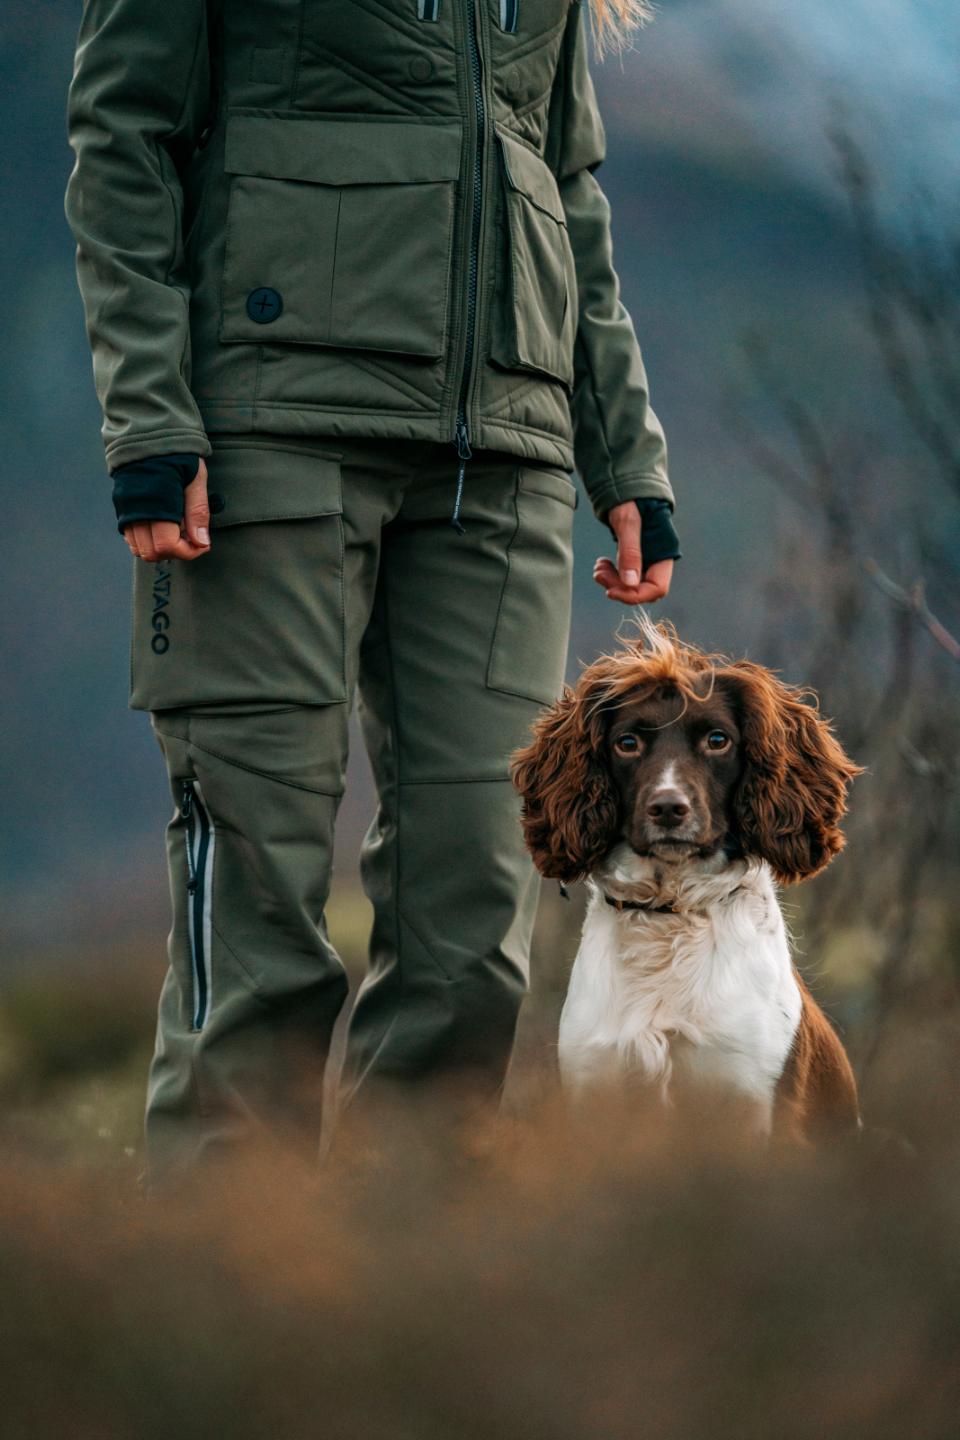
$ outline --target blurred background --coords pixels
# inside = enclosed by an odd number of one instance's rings
[[[960,13],[953,0],[664,0],[630,52],[593,67],[610,142],[601,177],[613,207],[616,260],[668,437],[683,552],[669,600],[658,607],[691,643],[756,659],[817,690],[846,747],[869,771],[854,787],[848,851],[830,872],[785,899],[803,965],[843,1029],[869,1095],[873,1074],[901,1064],[897,1025],[914,1023],[945,1064],[957,1058],[957,816],[960,444]],[[63,197],[71,160],[65,137],[65,99],[80,8],[78,0],[6,0],[1,21],[5,173],[3,192],[3,567],[3,963],[0,1011],[0,1089],[9,1126],[35,1140],[40,1106],[53,1152],[81,1143],[137,1157],[140,1092],[168,921],[161,833],[170,807],[160,758],[144,715],[126,711],[130,559],[115,530]],[[565,905],[545,886],[531,1001],[513,1083],[518,1096],[549,1074],[556,1008],[576,942],[582,896]],[[367,910],[355,878],[358,843],[373,806],[365,759],[357,742],[340,827],[331,927],[354,974],[362,967]],[[610,538],[581,505],[570,673],[608,646],[623,614],[590,582],[591,563]]]

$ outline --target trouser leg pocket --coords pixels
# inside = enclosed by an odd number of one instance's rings
[[[212,540],[210,552],[194,560],[134,561],[129,701],[133,708],[154,710],[251,702],[314,705],[340,703],[347,699],[344,588],[344,534],[339,459],[333,455],[290,447],[219,440],[208,466]]]
[[[504,558],[504,570],[487,669],[487,683],[489,688],[546,704],[556,699],[562,687],[569,630],[572,587],[572,531],[578,491],[565,471],[524,465],[519,469],[516,496],[516,521]]]
[[[343,967],[327,935],[324,908],[329,888],[334,823],[339,795],[333,787],[341,768],[346,706],[244,709],[212,715],[177,711],[154,715],[154,727],[167,763],[175,809],[166,833],[173,916],[169,940],[170,969],[161,1002],[156,1049],[150,1073],[147,1114],[148,1143],[162,1164],[259,1133],[264,1137],[283,1135],[308,1148],[319,1144],[324,1066],[334,1026],[348,989]]]

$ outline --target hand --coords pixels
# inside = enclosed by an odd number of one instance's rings
[[[669,591],[675,560],[665,559],[651,563],[641,575],[641,516],[637,506],[632,500],[613,507],[606,517],[618,540],[616,566],[607,557],[600,557],[596,560],[593,573],[594,580],[605,588],[608,599],[630,605],[652,602],[664,597]]]
[[[197,474],[184,491],[185,520],[179,525],[171,521],[135,522],[123,528],[124,539],[135,557],[151,562],[171,558],[194,560],[210,550],[209,524],[210,514],[207,493],[207,466],[201,457]]]

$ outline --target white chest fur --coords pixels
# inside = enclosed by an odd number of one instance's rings
[[[776,1084],[783,1071],[800,1019],[802,1004],[772,874],[764,863],[726,860],[664,866],[620,846],[589,881],[590,896],[582,936],[560,1022],[559,1059],[563,1083],[576,1092],[632,1071],[659,1085],[666,1100],[673,1080],[683,1079],[733,1091],[755,1102],[764,1128],[769,1128]],[[603,894],[677,906],[677,914],[613,908]]]

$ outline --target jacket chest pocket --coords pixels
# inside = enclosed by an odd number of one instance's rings
[[[307,115],[285,117],[235,110],[228,120],[225,165],[231,179],[222,288],[220,338],[225,342],[308,344],[390,351],[435,358],[443,354],[448,320],[456,178],[460,168],[460,122],[339,120]]]
[[[218,439],[208,465],[212,542],[209,554],[195,560],[135,561],[132,615],[130,705],[136,709],[158,710],[217,703],[262,701],[304,705],[337,703],[346,700],[343,536],[340,464],[338,457],[272,442],[258,445]]]
[[[503,230],[500,262],[502,269],[491,335],[490,359],[504,368],[541,371],[573,389],[573,351],[578,322],[578,301],[575,265],[556,178],[544,160],[498,125],[496,135],[502,180]]]

